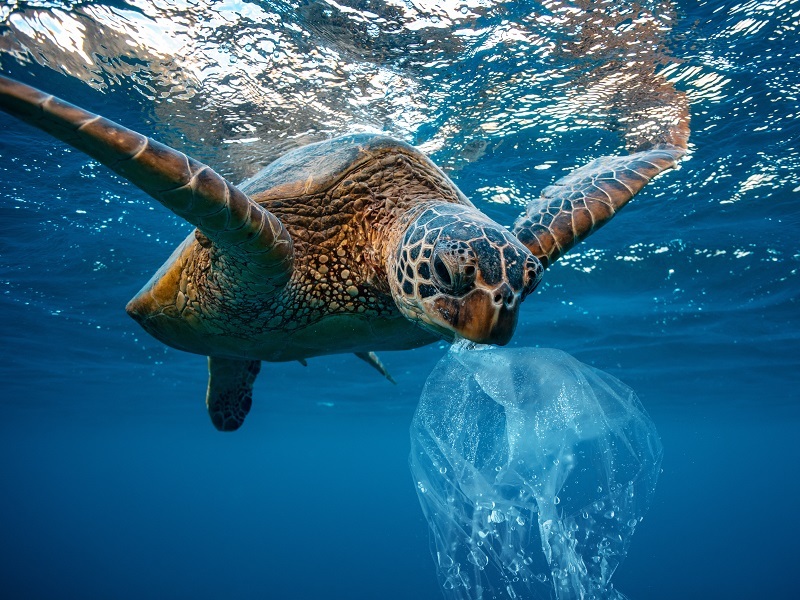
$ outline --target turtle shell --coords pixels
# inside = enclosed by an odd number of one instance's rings
[[[267,360],[290,360],[323,354],[413,347],[430,341],[430,337],[402,317],[391,295],[385,267],[386,243],[402,234],[402,222],[413,217],[417,208],[433,202],[471,205],[451,181],[425,155],[405,143],[380,135],[356,134],[309,145],[286,154],[237,187],[276,216],[290,233],[294,247],[294,268],[286,286],[262,293],[253,303],[253,294],[238,293],[236,273],[228,273],[224,251],[218,251],[199,231],[192,235],[127,307],[130,312],[155,338],[183,350],[234,358],[240,355]],[[187,289],[194,297],[187,300]]]
[[[368,163],[376,163],[376,158],[383,161],[373,165],[373,170],[388,169],[400,157],[405,157],[425,168],[427,177],[431,177],[451,193],[444,194],[459,203],[472,205],[469,201],[427,156],[406,143],[383,135],[364,133],[343,136],[301,147],[287,153],[264,168],[252,177],[240,183],[238,187],[252,198],[262,202],[305,196],[317,196],[333,189],[339,183]]]

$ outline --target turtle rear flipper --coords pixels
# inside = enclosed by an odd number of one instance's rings
[[[375,352],[356,352],[355,355],[375,369],[389,381],[394,384],[396,384],[396,382],[393,378]]]
[[[234,431],[241,426],[251,407],[253,384],[261,368],[261,362],[256,360],[243,360],[208,357],[209,371],[209,380],[206,401],[208,412],[214,426],[221,431]]]
[[[228,266],[233,263],[237,287],[247,293],[262,295],[284,285],[292,273],[294,251],[291,237],[280,220],[210,168],[171,148],[113,122],[14,80],[0,76],[0,109],[50,134],[92,157],[127,179],[179,216],[196,226],[213,244],[215,250],[222,253]]]

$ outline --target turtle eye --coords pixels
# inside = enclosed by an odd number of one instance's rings
[[[434,271],[440,283],[449,288],[452,284],[452,278],[448,269],[440,255],[438,253],[434,255],[433,264]]]
[[[453,285],[454,291],[455,293],[460,294],[467,292],[473,287],[476,277],[476,267],[471,264],[467,264],[459,263],[458,268],[458,272]]]
[[[477,272],[474,255],[464,243],[451,241],[441,245],[434,254],[432,264],[435,279],[444,292],[454,295],[460,295],[468,291],[473,287]]]

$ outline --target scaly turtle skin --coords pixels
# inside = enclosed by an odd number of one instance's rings
[[[208,408],[213,424],[222,431],[239,428],[252,403],[252,387],[262,362],[301,360],[318,355],[353,352],[386,374],[372,351],[406,349],[459,336],[481,343],[506,344],[513,335],[521,302],[539,283],[543,270],[572,246],[607,221],[655,175],[674,166],[685,151],[689,120],[685,112],[653,147],[623,157],[604,157],[572,172],[544,190],[541,200],[532,203],[510,232],[481,213],[433,163],[413,147],[379,135],[349,135],[291,151],[238,187],[189,157],[119,125],[8,78],[0,77],[0,108],[83,151],[129,180],[197,228],[127,306],[127,312],[153,336],[176,349],[209,356]]]

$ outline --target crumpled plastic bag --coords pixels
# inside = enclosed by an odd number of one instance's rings
[[[462,343],[454,345],[429,376],[412,424],[410,465],[422,508],[431,530],[435,562],[446,599],[556,599],[624,598],[609,581],[628,550],[630,540],[652,497],[660,469],[662,447],[656,429],[633,391],[620,381],[557,350],[529,348],[507,349]]]

